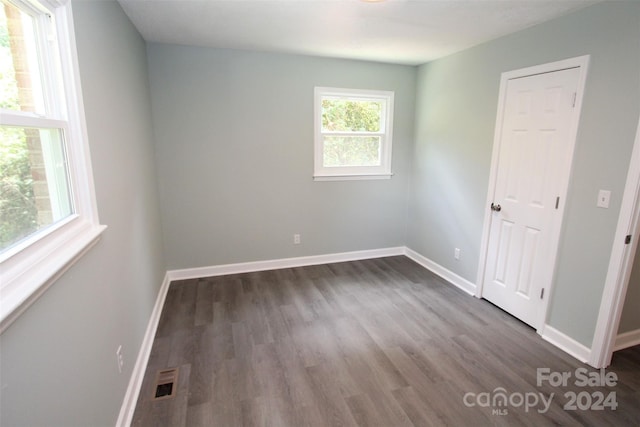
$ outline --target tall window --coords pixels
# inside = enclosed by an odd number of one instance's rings
[[[55,0],[3,0],[0,4],[0,275],[0,313],[2,322],[62,269],[97,236],[102,228],[98,226],[81,100],[78,83],[70,7]]]
[[[391,158],[393,111],[393,92],[383,91],[343,89],[315,87],[315,156],[314,179],[319,180],[356,179],[372,179],[389,178],[391,174]]]

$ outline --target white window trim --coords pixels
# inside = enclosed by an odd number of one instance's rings
[[[390,91],[354,89],[323,87],[314,87],[314,171],[313,180],[318,181],[369,180],[389,179],[394,175],[391,171],[392,157],[394,98],[394,92]],[[386,106],[385,119],[380,133],[382,137],[381,158],[381,166],[340,167],[323,167],[322,120],[322,98],[326,96],[332,96],[350,98],[360,98],[376,100],[384,100]]]
[[[0,255],[0,334],[60,277],[70,267],[95,244],[106,227],[99,224],[83,103],[80,86],[80,78],[72,15],[71,2],[51,0],[40,1],[55,18],[67,107],[66,115],[68,120],[63,120],[59,127],[63,128],[68,142],[66,146],[69,165],[69,178],[75,210],[75,214],[31,236]],[[41,119],[27,114],[12,114],[11,124],[29,126],[42,126]],[[13,0],[19,6],[25,3]]]

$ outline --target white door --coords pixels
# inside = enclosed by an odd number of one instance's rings
[[[487,255],[481,296],[537,329],[541,320],[543,291],[551,283],[555,261],[555,250],[562,218],[558,209],[560,193],[569,175],[564,169],[571,161],[574,136],[572,130],[580,67],[510,79],[507,84],[498,143],[499,153],[488,238]]]

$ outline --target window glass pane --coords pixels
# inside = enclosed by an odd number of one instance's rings
[[[329,131],[379,132],[381,128],[381,120],[383,105],[383,101],[377,100],[351,100],[326,97],[322,99],[322,131]]]
[[[45,107],[35,34],[34,19],[14,6],[3,2],[0,6],[0,108],[45,114]]]
[[[380,153],[381,141],[381,137],[377,136],[323,136],[323,167],[330,167],[357,166],[377,166],[381,165],[381,157]]]
[[[0,126],[0,252],[32,234],[49,226],[69,216],[74,212],[69,187],[67,164],[62,131],[58,129],[44,129]]]

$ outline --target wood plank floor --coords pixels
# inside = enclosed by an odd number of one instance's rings
[[[486,301],[470,297],[403,256],[173,282],[164,306],[133,421],[134,426],[402,426],[559,425],[640,426],[640,349],[631,349],[616,353],[610,371],[618,375],[616,387],[578,387],[574,370],[586,366],[542,340],[533,330]],[[156,371],[172,367],[179,368],[176,397],[153,401]],[[573,391],[582,407],[614,392],[618,405],[616,410],[564,410]],[[566,386],[537,385],[537,367],[572,374]],[[491,399],[502,390],[508,398],[505,406],[491,406]],[[533,396],[551,401],[547,411],[542,401],[533,406]],[[527,409],[523,399],[531,403]]]

